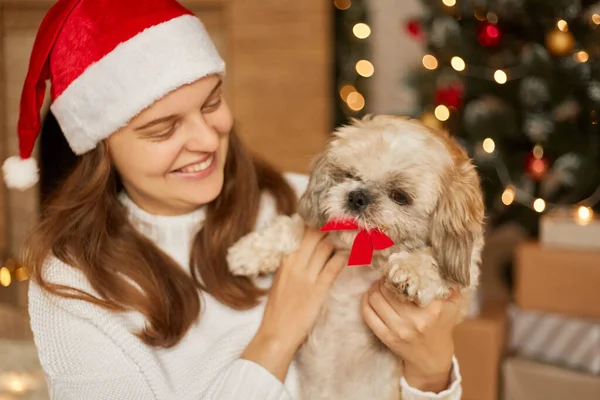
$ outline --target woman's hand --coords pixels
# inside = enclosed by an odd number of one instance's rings
[[[346,260],[342,255],[334,255],[334,246],[325,238],[325,234],[308,227],[299,250],[284,259],[274,278],[260,331],[264,335],[285,341],[288,346],[297,349],[305,340],[317,317],[331,285],[343,267]]]
[[[454,350],[452,333],[459,313],[460,293],[454,292],[448,300],[438,300],[434,301],[426,307],[422,308],[394,293],[391,288],[380,280],[373,284],[369,291],[362,298],[362,313],[364,320],[378,338],[404,361],[404,377],[409,385],[421,391],[438,393],[448,388]]]
[[[297,350],[307,337],[308,333],[315,323],[327,294],[333,282],[346,263],[346,256],[334,253],[334,246],[325,238],[326,234],[307,227],[299,249],[284,260],[275,275],[260,328],[253,340],[245,351],[242,357],[259,363],[269,370],[282,381]]]

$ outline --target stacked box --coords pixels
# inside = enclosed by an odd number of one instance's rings
[[[454,333],[455,353],[461,370],[463,391],[462,400],[498,400],[500,371],[502,359],[505,353],[506,343],[506,324],[507,316],[505,303],[485,304],[477,317],[466,319],[455,328]]]
[[[596,247],[600,237],[586,237],[598,227],[593,217],[579,222],[572,216],[555,213],[542,218],[540,225],[540,242],[523,243],[517,251],[515,260],[516,274],[514,304],[509,309],[508,345],[511,357],[503,363],[503,400],[543,399],[547,400],[570,399],[585,400],[600,399],[600,246]]]

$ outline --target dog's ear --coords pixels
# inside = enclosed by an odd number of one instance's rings
[[[442,177],[442,188],[440,196],[432,217],[432,222],[430,232],[431,243],[435,257],[439,265],[441,276],[450,282],[453,282],[465,287],[470,285],[470,267],[473,248],[476,240],[483,234],[484,206],[479,177],[473,164],[465,157]]]
[[[311,170],[308,185],[306,190],[300,198],[298,206],[298,211],[307,224],[314,227],[320,227],[326,223],[321,207],[321,203],[326,191],[333,183],[333,176],[331,166],[326,157],[326,152],[322,152],[312,161]]]

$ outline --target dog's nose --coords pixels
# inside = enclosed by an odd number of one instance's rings
[[[353,211],[362,211],[367,207],[370,202],[369,196],[367,192],[363,190],[354,190],[349,193],[347,199],[348,207]]]

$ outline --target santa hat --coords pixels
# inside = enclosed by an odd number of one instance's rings
[[[34,44],[29,67],[22,93],[18,126],[20,155],[7,159],[2,167],[7,187],[23,190],[32,186],[38,181],[38,168],[32,154],[41,127],[40,112],[44,100],[47,79],[51,82],[51,108],[73,152],[80,155],[96,147],[98,143],[125,125],[140,112],[165,95],[177,88],[211,74],[224,74],[225,65],[200,20],[174,0],[58,0],[43,20]]]

